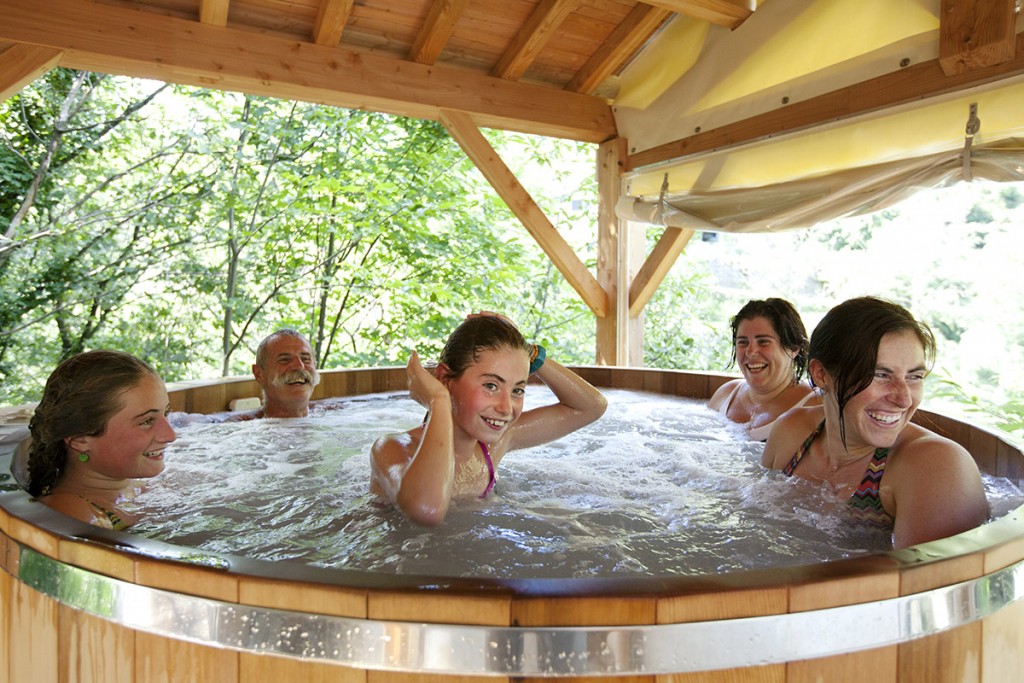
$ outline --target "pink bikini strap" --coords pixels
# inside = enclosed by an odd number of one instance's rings
[[[488,484],[480,498],[484,498],[487,496],[494,486],[496,481],[494,466],[487,447],[483,442],[478,442],[482,450],[489,472],[489,480]]]

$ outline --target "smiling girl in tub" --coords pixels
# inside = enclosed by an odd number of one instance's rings
[[[169,403],[165,384],[148,364],[128,354],[115,351],[96,350],[79,354],[62,362],[48,378],[43,396],[30,421],[31,442],[28,454],[28,492],[48,506],[69,516],[104,528],[125,529],[138,520],[122,507],[134,495],[137,484],[134,480],[152,477],[164,470],[164,448],[176,439],[176,434],[168,422]]]
[[[785,411],[795,407],[819,403],[810,386],[800,382],[807,365],[808,340],[805,328],[799,314],[789,302],[778,297],[764,300],[749,300],[731,320],[733,345],[732,362],[738,365],[743,377],[727,382],[717,390],[707,404],[734,422],[745,424],[750,440],[765,441],[775,420]]]
[[[546,356],[544,348],[527,344],[518,329],[506,317],[485,311],[468,317],[449,337],[433,374],[422,367],[417,354],[413,352],[407,367],[411,397],[429,410],[425,423],[409,431],[380,437],[371,449],[371,493],[395,506],[416,523],[433,526],[442,523],[453,497],[486,497],[495,484],[497,464],[508,451],[536,446],[564,436],[600,418],[608,402],[592,385]],[[549,387],[559,402],[523,412],[523,401],[531,373]]]
[[[782,416],[772,430],[761,461],[765,466],[831,485],[842,498],[847,498],[853,515],[866,523],[893,528],[893,542],[896,549],[964,532],[987,521],[989,508],[979,471],[971,455],[961,446],[910,421],[923,398],[925,378],[935,357],[935,341],[930,329],[897,304],[871,297],[848,300],[829,311],[814,330],[810,343],[809,368],[812,381],[823,395],[823,406],[796,409]]]

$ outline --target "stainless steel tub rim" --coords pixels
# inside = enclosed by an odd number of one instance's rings
[[[906,596],[826,609],[768,616],[645,626],[507,627],[438,624],[349,618],[236,604],[136,585],[63,563],[19,544],[18,581],[68,606],[131,629],[230,650],[318,661],[358,668],[457,675],[563,677],[589,675],[669,674],[763,665],[847,653],[895,644],[943,632],[987,617],[1024,598],[1024,560],[978,578]]]

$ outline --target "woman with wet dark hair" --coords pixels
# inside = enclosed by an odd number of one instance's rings
[[[911,422],[923,396],[925,379],[935,359],[935,341],[930,329],[898,304],[873,297],[862,297],[846,301],[830,310],[812,333],[809,351],[809,370],[813,383],[822,393],[822,406],[794,410],[781,418],[768,439],[762,461],[765,466],[808,479],[825,482],[848,501],[852,516],[871,525],[891,528],[896,549],[956,534],[984,523],[990,512],[977,465],[969,453],[956,443]]]
[[[764,300],[750,300],[731,320],[733,345],[732,362],[738,365],[743,377],[729,381],[718,389],[708,402],[710,408],[745,426],[750,439],[761,441],[766,440],[775,420],[786,410],[817,401],[809,385],[800,382],[807,365],[807,335],[799,314],[788,301],[777,297]]]

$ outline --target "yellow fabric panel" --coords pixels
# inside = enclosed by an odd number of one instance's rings
[[[643,109],[648,106],[695,64],[711,25],[707,22],[680,16],[666,26],[647,49],[622,72],[618,94],[615,100],[616,105]]]
[[[703,191],[766,186],[798,179],[825,175],[843,170],[928,155],[940,151],[958,149],[963,146],[970,103],[977,103],[981,128],[975,140],[980,142],[1024,135],[1024,120],[1021,115],[1024,98],[1024,81],[989,91],[974,93],[952,99],[867,120],[855,121],[826,130],[792,137],[672,167],[665,167],[625,178],[628,195],[636,197],[654,197],[660,193],[665,172],[669,174],[669,194],[677,194],[697,189]]]
[[[730,102],[852,59],[915,35],[939,30],[939,19],[933,14],[930,4],[917,0],[818,0],[798,17],[766,41],[739,69],[728,75],[695,104],[691,112],[701,111]]]

